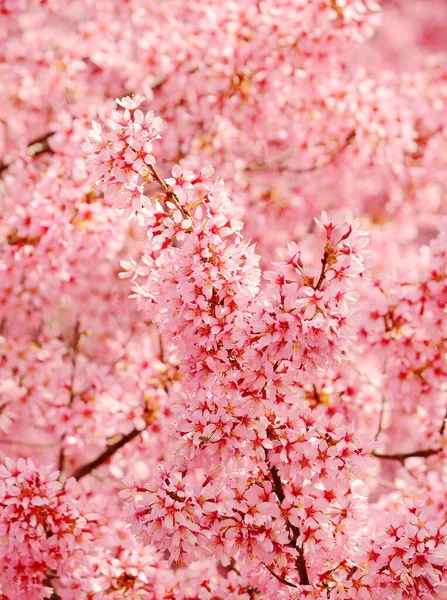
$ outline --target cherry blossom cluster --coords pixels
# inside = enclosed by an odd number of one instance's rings
[[[3,593],[10,597],[33,600],[51,596],[51,578],[60,576],[64,571],[74,568],[78,560],[82,560],[92,538],[90,531],[98,522],[99,516],[85,512],[81,503],[72,490],[74,480],[67,481],[64,487],[58,479],[59,472],[42,467],[37,469],[31,460],[19,459],[16,463],[6,458],[6,463],[0,467],[0,500],[2,508],[0,520],[1,542],[0,551],[2,563],[1,585]]]
[[[370,535],[362,504],[360,472],[365,469],[368,450],[356,443],[353,426],[347,427],[340,418],[315,417],[294,399],[294,391],[334,358],[338,333],[347,352],[349,340],[341,336],[348,320],[345,305],[358,299],[349,280],[364,273],[365,239],[352,217],[329,219],[325,212],[317,224],[326,235],[320,274],[312,275],[306,270],[296,243],[281,251],[277,271],[265,273],[267,283],[261,290],[256,256],[249,245],[241,255],[240,223],[231,221],[231,206],[222,183],[207,184],[201,175],[173,168],[173,178],[162,180],[153,163],[147,184],[157,183],[161,191],[148,197],[148,204],[135,213],[146,240],[142,267],[135,260],[125,264],[135,282],[133,294],[179,351],[186,377],[183,396],[176,405],[177,420],[171,433],[175,454],[149,486],[140,484],[122,495],[135,505],[134,530],[141,540],[169,553],[171,561],[190,563],[211,553],[226,563],[256,564],[273,576],[264,591],[276,598],[278,583],[307,592],[310,585],[318,594],[356,591],[366,596],[385,581],[386,593],[395,586],[406,597],[422,585],[410,569],[405,577],[380,570],[375,580],[373,565],[355,561]],[[430,541],[427,552],[434,548],[433,559],[420,558],[439,567],[443,564],[444,530],[435,544]],[[444,580],[444,571],[432,572],[428,589],[436,589]],[[100,157],[93,165],[92,177],[105,185]],[[132,133],[124,138],[123,153],[132,142]],[[87,144],[84,149],[95,157],[98,151]],[[128,106],[134,101],[127,97],[118,103]],[[319,322],[332,322],[332,328],[319,327]],[[223,262],[234,254],[238,260]],[[114,178],[113,167],[107,177]]]
[[[447,597],[445,576],[446,466],[446,216],[447,4],[443,1],[369,0],[0,0],[0,445],[2,541],[1,600],[220,599],[409,600]],[[51,511],[28,502],[27,497],[46,499]],[[45,517],[44,532],[32,525]]]
[[[388,429],[389,438],[396,449],[397,439],[403,452],[417,448],[441,448],[446,442],[442,440],[447,414],[446,396],[447,388],[447,371],[445,359],[447,350],[446,324],[447,278],[446,229],[443,225],[440,232],[430,243],[419,256],[412,273],[396,274],[392,277],[375,282],[374,290],[365,305],[365,326],[360,328],[360,343],[375,359],[374,369],[379,373],[383,389],[384,417],[383,429]],[[421,431],[409,433],[412,429],[415,418],[420,423]]]
[[[296,244],[291,243],[280,255],[279,271],[264,274],[269,283],[259,295],[260,272],[254,248],[240,238],[242,225],[221,181],[207,182],[213,171],[204,167],[199,174],[174,167],[171,179],[162,180],[152,164],[148,173],[144,162],[126,163],[125,155],[135,144],[135,132],[142,120],[153,122],[154,115],[128,110],[143,100],[126,98],[118,102],[126,107],[124,114],[115,113],[111,128],[120,120],[118,135],[101,134],[97,126],[90,134],[85,149],[95,180],[103,185],[106,194],[113,184],[112,195],[118,194],[127,203],[128,178],[117,184],[127,171],[130,182],[141,176],[139,169],[143,168],[145,184],[158,183],[159,191],[130,209],[137,214],[138,226],[146,234],[147,244],[142,265],[123,263],[129,270],[124,274],[147,279],[144,284],[134,283],[135,295],[161,329],[180,341],[179,349],[188,361],[183,363],[189,374],[214,380],[219,373],[239,378],[247,364],[257,377],[249,383],[251,387],[266,388],[279,360],[283,364],[280,370],[283,379],[297,377],[314,365],[323,365],[341,338],[349,337],[349,306],[357,297],[351,289],[350,279],[363,273],[366,240],[357,220],[338,216],[332,224],[324,212],[322,221],[316,222],[326,233],[320,273],[316,274],[306,270]],[[115,156],[116,168],[109,156]],[[127,205],[123,215],[129,214]],[[318,360],[319,349],[323,356]]]
[[[112,198],[117,197],[117,202],[126,208],[124,215],[128,216],[144,206],[146,198],[143,192],[143,182],[151,176],[149,168],[154,163],[152,144],[159,136],[161,124],[160,118],[155,118],[152,112],[144,114],[138,109],[143,99],[137,96],[133,99],[118,102],[126,109],[124,114],[115,111],[110,133],[103,137],[101,128],[96,122],[88,138],[92,148],[87,147],[85,151],[93,153],[92,162],[96,169],[97,174]]]
[[[363,586],[368,590],[371,597],[388,598],[391,591],[398,597],[427,599],[442,595],[447,589],[445,585],[446,577],[445,547],[447,535],[447,522],[441,515],[434,516],[424,508],[424,501],[416,503],[409,501],[406,505],[397,506],[391,516],[387,515],[379,520],[382,530],[378,536],[365,543],[359,558],[368,563],[368,571],[365,577],[354,574],[352,583],[352,587],[358,590]]]

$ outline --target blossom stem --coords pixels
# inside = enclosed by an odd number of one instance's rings
[[[177,196],[171,187],[166,184],[166,183],[156,170],[154,166],[150,165],[149,168],[152,175],[157,182],[158,182],[165,192],[168,200],[172,201],[182,214],[184,218],[185,217],[189,216],[188,214],[182,206]]]
[[[322,260],[321,258],[322,266],[319,278],[317,283],[314,288],[315,290],[319,290],[324,281],[326,274],[326,269],[328,261],[329,255],[327,251],[325,251]]]

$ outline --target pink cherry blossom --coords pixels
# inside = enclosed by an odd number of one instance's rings
[[[0,0],[0,517],[0,600],[427,600],[447,598],[447,519],[446,480],[447,374],[446,67],[447,4],[442,0],[321,0],[158,0],[73,0]]]

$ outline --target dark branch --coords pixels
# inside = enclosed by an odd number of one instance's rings
[[[325,250],[323,258],[321,260],[322,266],[319,278],[317,283],[314,288],[315,290],[319,290],[324,281],[324,280],[326,276],[326,271],[328,264],[329,253]]]
[[[409,458],[417,457],[418,458],[426,458],[440,453],[443,449],[443,447],[436,448],[422,449],[404,453],[390,453],[377,451],[373,451],[372,454],[377,458],[387,460],[394,460],[402,462]],[[444,434],[446,429],[447,415],[447,411],[443,418],[441,425],[439,429],[439,435],[442,437]]]
[[[289,546],[297,551],[298,555],[295,562],[299,575],[301,585],[309,585],[309,581],[303,548],[298,545],[297,541],[300,535],[300,529],[287,520],[286,521],[287,528],[289,532],[290,538]],[[285,495],[281,480],[277,469],[275,466],[271,466],[268,457],[268,453],[265,448],[266,463],[272,479],[273,486],[273,490],[280,504],[284,501]]]
[[[89,474],[98,467],[105,463],[110,458],[119,450],[127,444],[139,436],[144,430],[134,428],[131,432],[123,436],[116,442],[107,447],[104,451],[91,461],[81,466],[73,472],[71,476],[78,480]],[[143,414],[143,417],[147,425],[152,421],[151,411],[146,407]],[[162,339],[160,338],[160,351],[159,358],[162,363],[169,364],[165,359]],[[162,382],[162,387],[167,394],[169,394],[169,387],[167,381]],[[112,368],[113,368],[118,361],[114,361]]]
[[[110,446],[93,460],[83,465],[74,471],[71,476],[77,480],[81,479],[103,464],[119,450],[142,433],[141,430],[134,428],[131,432],[125,435],[115,443]]]
[[[48,142],[49,138],[54,135],[55,132],[49,132],[29,142],[26,151],[26,155],[33,158],[44,153],[51,153],[53,152]],[[14,160],[9,160],[8,158],[4,158],[0,160],[0,177],[2,172],[6,170],[10,167]]]
[[[441,452],[442,448],[441,447],[437,448],[417,450],[404,453],[388,453],[384,452],[374,451],[371,453],[377,458],[387,460],[396,460],[402,462],[409,458],[416,457],[424,458],[432,456],[437,454]]]
[[[52,588],[52,592],[50,598],[49,596],[49,600],[62,600],[61,596],[58,594],[54,587],[53,583],[53,579],[57,579],[57,573],[53,570],[49,570],[46,574],[46,576],[44,580],[43,579],[43,584],[48,587]]]
[[[298,588],[298,586],[291,582],[290,582],[284,578],[282,578],[275,573],[267,564],[263,563],[262,563],[267,569],[276,579],[282,583],[291,587]]]
[[[149,165],[149,169],[153,177],[159,184],[163,189],[166,195],[166,199],[174,203],[184,217],[188,217],[189,216],[187,212],[183,207],[179,199],[172,188],[166,184],[166,183],[163,179],[159,174],[153,165]]]
[[[284,490],[283,489],[281,480],[279,476],[277,468],[274,466],[270,467],[268,463],[270,473],[273,481],[273,490],[279,501],[281,505],[285,498]]]
[[[443,420],[440,427],[439,432],[440,436],[442,437],[444,434],[446,429],[447,421],[447,409],[444,415]]]

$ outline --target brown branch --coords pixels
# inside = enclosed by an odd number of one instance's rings
[[[172,201],[182,214],[183,217],[187,217],[189,216],[185,209],[183,208],[179,199],[172,188],[166,184],[166,183],[163,179],[159,174],[153,165],[149,165],[149,169],[153,177],[160,185],[166,193],[166,197],[168,201]]]
[[[29,142],[27,146],[26,153],[27,156],[33,158],[44,153],[51,153],[53,152],[48,142],[49,138],[54,135],[55,132],[49,132]],[[13,160],[6,157],[0,160],[0,177],[2,172],[6,170],[13,164]]]
[[[441,437],[444,435],[446,429],[447,421],[447,410],[446,410],[441,426],[439,430],[439,433]]]
[[[297,174],[309,173],[324,167],[333,162],[341,153],[345,151],[355,138],[356,134],[355,130],[351,130],[342,145],[335,150],[323,163],[316,164],[306,168],[296,169],[283,165],[278,166],[278,171],[288,171]],[[273,165],[284,158],[284,153],[277,157],[262,163],[255,163],[247,166],[246,171],[256,171],[268,168],[271,165]]]
[[[42,236],[29,236],[21,237],[17,235],[17,230],[13,229],[7,236],[7,243],[12,246],[20,245],[20,246],[24,245],[28,245],[35,246],[40,242]]]
[[[372,454],[377,458],[387,460],[394,460],[402,462],[409,458],[416,457],[424,458],[432,456],[437,454],[441,452],[443,448],[439,447],[440,448],[425,449],[412,451],[404,453],[390,453],[377,451],[373,451]]]
[[[50,598],[49,596],[49,600],[62,600],[61,596],[58,593],[55,589],[53,583],[53,579],[58,578],[57,573],[53,570],[49,570],[46,574],[46,575],[43,581],[43,584],[48,587],[52,588],[52,592]]]
[[[319,278],[317,283],[314,288],[315,290],[319,290],[324,281],[324,280],[326,276],[326,269],[328,264],[329,252],[325,251],[322,259],[321,260],[322,266]]]
[[[186,64],[186,60],[178,63],[173,71],[167,75],[161,76],[155,79],[153,83],[151,88],[153,92],[161,89],[164,85],[166,83],[170,80],[172,75],[177,73],[184,64]],[[199,67],[194,67],[185,72],[186,75],[191,75],[199,71]],[[128,94],[123,94],[126,95]]]
[[[57,593],[55,589],[53,587],[53,591],[52,594],[49,599],[50,600],[62,600],[61,596]]]
[[[122,437],[117,442],[113,444],[91,461],[83,465],[74,471],[71,476],[77,480],[81,479],[92,472],[95,469],[103,464],[119,450],[142,433],[141,430],[135,428],[130,432]]]
[[[298,588],[298,586],[291,582],[290,582],[284,578],[282,578],[275,573],[267,564],[263,563],[262,563],[267,569],[276,579],[282,583],[291,587]]]
[[[73,472],[71,476],[78,480],[84,477],[106,462],[110,458],[119,450],[127,444],[139,436],[144,430],[135,428],[127,434],[123,436],[116,442],[109,446],[93,460],[79,467]],[[165,359],[162,339],[159,336],[160,350],[159,359],[165,364],[169,364]],[[144,410],[143,418],[144,418],[148,426],[151,422],[151,414],[147,407]],[[166,394],[169,394],[169,387],[167,381],[161,382],[160,383]],[[130,340],[132,336],[128,339]]]
[[[6,170],[12,163],[12,161],[9,161],[5,158],[0,161],[0,177],[2,173],[2,172]]]
[[[285,500],[285,496],[280,477],[277,468],[273,466],[271,467],[268,461],[267,463],[273,482],[273,490],[278,499],[281,505],[284,500]],[[266,455],[267,462],[268,460]],[[267,451],[266,454],[267,456]]]
[[[406,459],[415,457],[420,458],[425,458],[441,453],[444,447],[439,447],[437,448],[433,448],[417,450],[409,452],[403,453],[390,453],[377,451],[373,451],[372,454],[377,458],[387,460],[394,460],[399,461],[403,463]],[[447,415],[447,411],[445,414],[438,432],[442,438],[446,428]]]
[[[267,159],[261,163],[254,163],[247,166],[246,169],[248,171],[255,171],[263,169],[267,167],[272,166],[278,163],[292,155],[295,154],[296,150],[291,148],[269,159]]]
[[[298,555],[295,564],[297,568],[301,585],[309,585],[309,581],[303,548],[298,545],[297,541],[300,535],[300,529],[287,520],[286,521],[286,526],[291,536],[290,539],[289,546],[297,551]],[[268,457],[268,452],[265,448],[265,460],[271,476],[273,485],[273,490],[280,504],[284,501],[285,495],[282,483],[279,475],[278,470],[275,466],[271,466]]]

